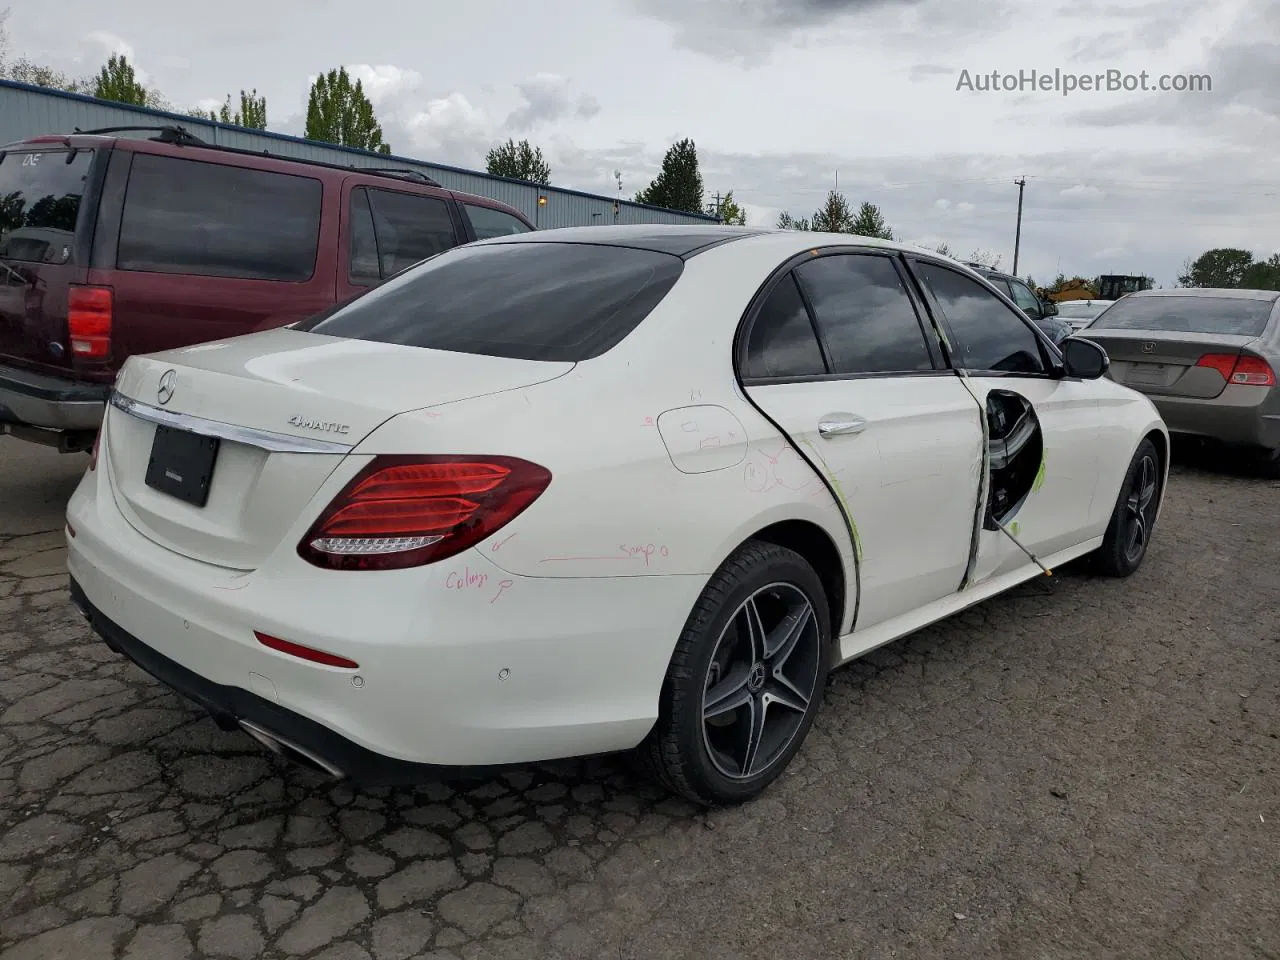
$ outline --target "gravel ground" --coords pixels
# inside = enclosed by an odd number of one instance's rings
[[[436,958],[913,958],[1273,958],[1280,955],[1280,484],[1179,463],[1146,566],[1130,581],[1102,581],[1065,569],[891,646],[835,674],[821,715],[793,769],[757,803],[709,813],[665,797],[616,760],[546,766],[492,780],[427,785],[412,791],[360,792],[278,764],[245,735],[225,732],[96,641],[66,599],[61,510],[86,462],[0,438],[0,959],[60,960],[300,957],[345,960]]]

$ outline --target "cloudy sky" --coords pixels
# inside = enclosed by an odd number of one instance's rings
[[[93,72],[109,52],[124,52],[167,99],[183,109],[250,86],[267,95],[270,129],[301,134],[309,77],[342,63],[363,79],[396,154],[479,167],[487,147],[509,136],[528,137],[549,155],[555,184],[613,194],[613,169],[621,169],[627,197],[649,183],[669,143],[688,135],[697,145],[708,194],[733,190],[753,224],[772,225],[780,211],[809,216],[836,181],[852,202],[876,202],[899,237],[931,245],[946,241],[959,256],[986,249],[1012,266],[1018,176],[1027,178],[1019,272],[1045,282],[1056,273],[1148,273],[1170,287],[1186,259],[1214,246],[1240,246],[1266,257],[1280,247],[1280,0],[1110,0],[992,0],[979,8],[941,0],[493,0],[340,3],[333,0],[221,0],[217,4],[182,5],[153,0],[60,0],[56,3],[13,2],[8,25],[14,52],[77,74]],[[1040,72],[1148,74],[1153,87],[1162,75],[1208,74],[1212,92],[957,89],[963,76]]]

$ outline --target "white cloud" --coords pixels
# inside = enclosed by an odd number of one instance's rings
[[[1099,198],[1105,195],[1104,191],[1093,185],[1077,184],[1060,191],[1060,196],[1071,198],[1079,198],[1092,199]]]

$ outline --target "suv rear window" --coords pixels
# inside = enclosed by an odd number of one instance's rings
[[[1229,297],[1161,296],[1157,297],[1124,297],[1098,316],[1091,326],[1097,329],[1138,330],[1234,335],[1256,337],[1264,332],[1275,301]]]
[[[672,288],[683,271],[683,260],[672,255],[613,246],[538,242],[469,246],[452,249],[391,279],[330,314],[311,318],[296,328],[326,335],[449,351],[528,360],[578,362],[604,354],[635,329]]]
[[[69,157],[66,150],[36,151],[25,153],[20,149],[6,153],[0,165],[0,255],[11,260],[60,264],[68,262],[72,256],[77,218],[94,151],[82,150]]]
[[[318,249],[323,184],[317,179],[227,165],[139,153],[134,157],[124,203],[116,267],[125,270],[245,279],[304,282],[314,274]]]

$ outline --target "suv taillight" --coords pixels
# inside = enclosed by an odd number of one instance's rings
[[[297,546],[299,555],[314,566],[346,570],[390,570],[424,565],[451,557],[480,542],[510,522],[543,493],[551,481],[551,472],[536,464],[509,456],[378,456],[339,493]]]
[[[1197,362],[1197,366],[1215,368],[1228,383],[1242,385],[1275,386],[1277,382],[1275,373],[1266,361],[1259,357],[1242,354],[1238,356],[1227,354],[1206,354]]]
[[[110,358],[113,311],[113,294],[111,288],[73,285],[69,288],[68,301],[68,336],[72,357],[93,360],[105,360]]]

